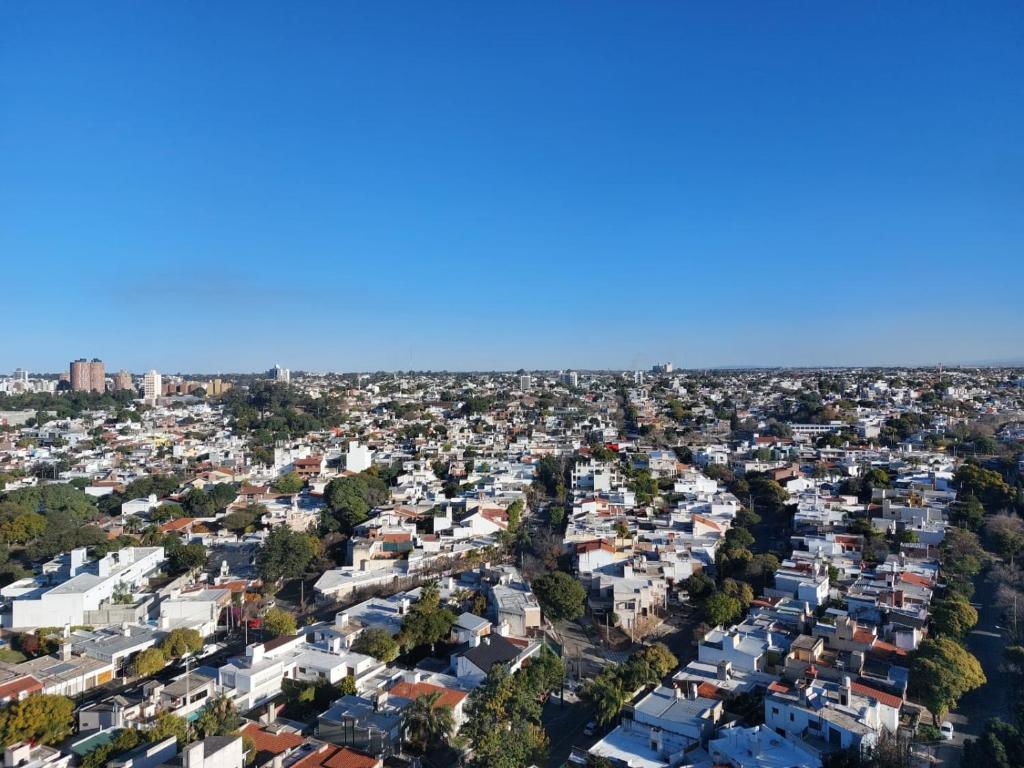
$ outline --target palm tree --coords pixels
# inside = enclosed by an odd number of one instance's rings
[[[455,722],[451,707],[437,705],[442,693],[438,691],[430,694],[417,697],[402,713],[402,730],[406,739],[418,753],[422,754],[429,748],[449,740],[455,729]]]

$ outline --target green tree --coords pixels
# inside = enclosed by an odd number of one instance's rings
[[[191,741],[191,734],[188,722],[183,718],[168,712],[156,716],[151,728],[148,732],[148,737],[154,742],[163,740],[172,736],[176,738],[179,748]]]
[[[300,493],[304,486],[304,480],[294,471],[276,478],[272,484],[273,490],[281,494],[293,495]]]
[[[318,552],[318,542],[309,535],[293,531],[286,526],[278,526],[271,531],[257,557],[256,565],[260,576],[265,583],[273,583],[282,579],[297,578],[304,573]]]
[[[978,612],[966,599],[958,595],[953,595],[931,606],[930,612],[931,628],[940,634],[948,636],[961,642],[970,630],[978,623]]]
[[[161,649],[157,647],[151,647],[140,652],[134,657],[131,668],[132,675],[138,677],[148,677],[153,675],[163,669],[166,664],[166,659],[165,655]]]
[[[707,622],[713,626],[728,626],[740,617],[743,609],[738,599],[723,592],[715,592],[704,602],[704,610]]]
[[[265,505],[259,504],[250,504],[241,509],[237,509],[227,514],[220,522],[223,527],[237,533],[242,533],[252,528],[268,511]]]
[[[439,590],[435,582],[421,587],[420,599],[415,603],[403,620],[402,627],[398,640],[399,644],[406,649],[410,649],[426,645],[432,646],[448,637],[457,618],[453,612],[440,604]]]
[[[549,620],[555,621],[562,620],[573,620],[583,615],[587,596],[586,589],[571,575],[562,571],[557,571],[535,578],[532,584],[532,588]]]
[[[608,670],[594,678],[583,688],[583,694],[594,705],[597,721],[603,725],[609,723],[617,716],[628,699],[628,693],[623,684],[622,678],[615,672]]]
[[[994,718],[987,721],[982,735],[977,739],[969,739],[965,741],[960,764],[963,768],[975,768],[980,765],[989,768],[1018,768],[1024,764],[1024,736],[1018,728],[999,719]]]
[[[371,627],[363,630],[357,637],[351,646],[352,651],[372,656],[381,662],[390,663],[399,655],[400,646],[390,633],[383,629]]]
[[[274,637],[286,636],[290,637],[295,635],[297,631],[296,619],[292,614],[277,607],[273,607],[267,612],[263,619],[263,625]]]
[[[213,500],[205,490],[197,488],[193,488],[186,493],[182,499],[182,506],[190,517],[211,517],[217,512]]]
[[[985,525],[985,532],[987,537],[991,542],[996,552],[1001,556],[1009,560],[1012,568],[1016,557],[1024,548],[1024,521],[1019,517],[1001,514],[989,518]]]
[[[0,738],[5,745],[31,740],[43,744],[52,744],[62,740],[72,732],[74,706],[72,701],[64,696],[45,694],[33,694],[22,700],[13,702],[0,711]]]
[[[241,719],[233,702],[226,695],[219,695],[211,700],[203,710],[195,722],[195,728],[201,738],[208,738],[212,736],[222,736],[230,734],[237,730],[241,724]]]
[[[977,659],[954,640],[942,636],[923,640],[911,663],[910,690],[931,712],[936,723],[946,712],[955,707],[958,700],[966,693],[984,684],[986,678]]]
[[[447,742],[455,730],[455,721],[451,707],[439,704],[441,693],[436,692],[418,697],[403,710],[401,719],[403,736],[417,754],[423,754],[428,750]]]
[[[202,635],[195,629],[179,628],[171,631],[161,643],[160,649],[166,658],[179,658],[199,652],[204,645]]]
[[[207,564],[207,550],[200,542],[194,542],[182,545],[178,539],[172,537],[172,545],[165,548],[169,567],[173,573],[182,573],[202,569]]]
[[[370,488],[365,478],[361,476],[350,476],[332,479],[325,488],[324,497],[326,508],[325,527],[333,527],[344,533],[351,533],[354,527],[368,519],[370,508]]]

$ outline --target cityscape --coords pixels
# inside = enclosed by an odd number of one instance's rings
[[[0,259],[4,276],[0,384],[0,768],[1024,768],[1024,97],[1024,14],[1019,3],[590,0],[500,3],[321,0],[0,2]]]

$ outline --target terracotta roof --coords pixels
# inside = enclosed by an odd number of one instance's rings
[[[907,583],[919,586],[932,587],[934,583],[929,579],[920,575],[908,572],[901,573],[901,580]]]
[[[878,690],[864,684],[855,681],[851,686],[852,691],[859,694],[872,699],[884,705],[898,709],[902,707],[903,701],[900,697]]]
[[[382,763],[381,759],[368,756],[345,747],[336,747],[332,745],[326,744],[319,750],[294,763],[290,768],[378,768]]]
[[[165,523],[160,526],[160,531],[163,533],[173,532],[185,530],[195,522],[195,518],[183,517]]]
[[[23,675],[0,685],[0,701],[19,698],[23,694],[29,694],[43,691],[43,686],[41,682],[31,675]]]
[[[768,688],[768,692],[785,694],[789,693],[791,689],[787,686],[777,681],[774,681],[769,684]]]
[[[584,553],[601,549],[611,552],[615,551],[614,547],[605,540],[597,540],[578,543],[576,546],[577,553]]]
[[[272,733],[255,723],[248,723],[241,730],[242,734],[250,737],[254,742],[257,753],[266,753],[262,760],[257,761],[262,763],[273,756],[285,753],[303,744],[306,738],[296,733],[290,732]]]
[[[425,682],[411,683],[403,680],[394,685],[389,691],[389,695],[415,700],[420,697],[440,693],[440,697],[435,704],[435,708],[446,706],[455,709],[468,695],[464,692]]]

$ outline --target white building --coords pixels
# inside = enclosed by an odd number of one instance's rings
[[[352,472],[358,473],[367,470],[372,466],[373,458],[373,451],[367,447],[362,445],[357,441],[350,441],[348,445],[345,461],[345,469]]]
[[[125,588],[135,591],[158,569],[165,559],[163,547],[128,547],[106,555],[98,561],[88,562],[85,548],[76,549],[63,557],[65,561],[49,572],[38,577],[19,580],[0,590],[0,595],[11,600],[11,613],[3,615],[5,626],[21,628],[86,624],[85,613],[99,609],[102,603],[111,601],[116,589]]]
[[[154,369],[152,369],[143,376],[143,391],[145,403],[155,404],[162,394],[162,381],[161,374]]]

